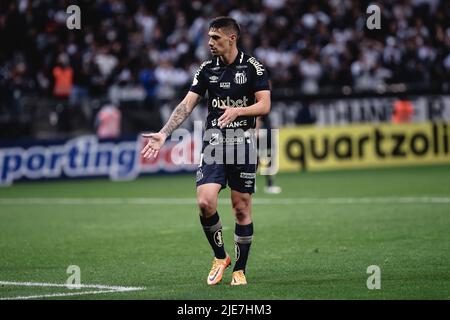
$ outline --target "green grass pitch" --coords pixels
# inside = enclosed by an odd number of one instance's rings
[[[81,283],[113,286],[146,287],[142,291],[102,293],[89,295],[65,296],[76,291],[65,288],[0,285],[0,298],[63,294],[52,299],[450,299],[450,166],[417,167],[293,174],[280,174],[275,180],[284,190],[279,196],[262,194],[263,177],[259,176],[253,209],[255,234],[247,269],[248,287],[230,287],[231,267],[227,270],[221,284],[214,287],[206,286],[206,277],[211,265],[212,254],[200,225],[195,200],[195,174],[187,175],[145,177],[129,182],[112,182],[105,180],[90,180],[20,183],[0,190],[0,281],[31,282],[64,284],[69,276],[65,271],[70,264],[81,268]],[[225,249],[234,257],[233,239],[234,223],[227,189],[221,192],[218,210],[224,226]],[[381,271],[381,290],[369,290],[366,285],[369,265],[378,265]]]

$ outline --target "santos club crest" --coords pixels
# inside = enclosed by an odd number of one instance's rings
[[[247,79],[245,71],[240,71],[242,72],[236,72],[234,79],[234,82],[237,84],[243,84],[247,82]]]

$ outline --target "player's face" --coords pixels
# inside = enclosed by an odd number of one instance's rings
[[[211,52],[214,56],[221,56],[230,51],[235,40],[236,35],[232,34],[228,34],[224,33],[221,29],[210,29],[208,33],[209,39],[209,44]]]

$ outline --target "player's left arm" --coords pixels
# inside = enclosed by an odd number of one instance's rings
[[[271,105],[270,90],[263,90],[255,92],[256,103],[247,107],[238,107],[234,108],[226,107],[218,107],[224,110],[224,112],[218,120],[218,125],[222,128],[226,127],[230,123],[240,116],[262,116],[268,114],[270,111]]]

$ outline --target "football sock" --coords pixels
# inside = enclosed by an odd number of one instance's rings
[[[219,259],[224,259],[226,256],[223,240],[222,233],[222,227],[221,223],[220,218],[217,212],[215,214],[207,218],[200,216],[200,220],[203,227],[204,232],[214,252],[215,257]]]
[[[272,176],[268,175],[266,177],[266,186],[271,187],[273,185],[273,181]]]
[[[235,241],[235,248],[236,262],[233,271],[242,270],[245,272],[246,265],[253,236],[253,223],[247,225],[243,225],[235,224],[235,235],[234,237]]]

